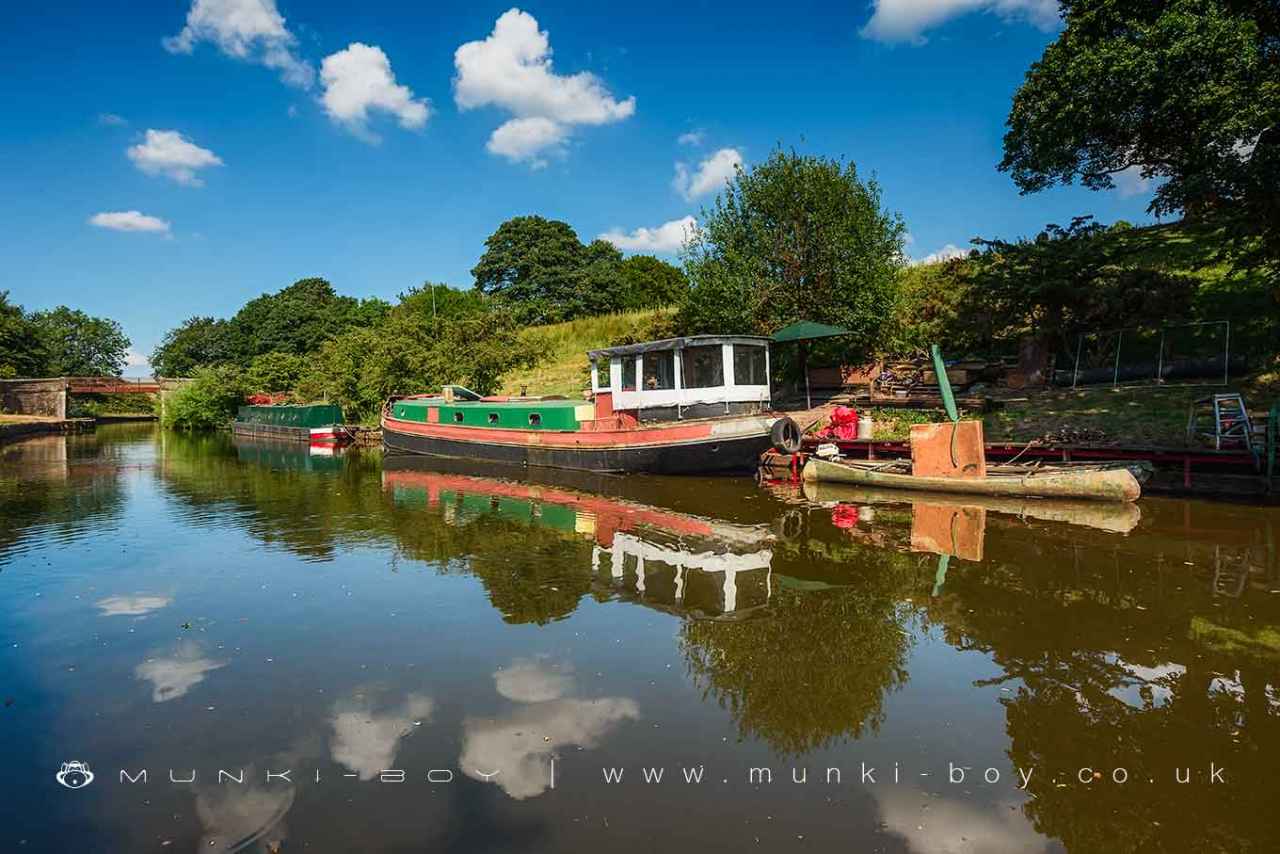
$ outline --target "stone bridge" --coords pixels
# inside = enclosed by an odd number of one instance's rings
[[[0,380],[0,409],[8,413],[61,418],[66,418],[68,396],[76,394],[110,394],[131,393],[160,394],[162,404],[167,393],[190,381],[186,378],[166,378],[156,377],[134,378],[112,377],[59,377],[55,378],[25,378]]]

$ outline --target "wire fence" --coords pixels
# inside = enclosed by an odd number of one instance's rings
[[[1156,385],[1174,381],[1197,381],[1205,384],[1226,385],[1229,381],[1231,365],[1230,340],[1230,322],[1225,320],[1171,325],[1157,328],[1133,328],[1093,332],[1078,336],[1074,353],[1059,354],[1058,366],[1071,366],[1066,370],[1060,368],[1054,372],[1054,384],[1076,387],[1092,385],[1131,386]]]

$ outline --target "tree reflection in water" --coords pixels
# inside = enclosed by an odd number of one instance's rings
[[[166,436],[156,475],[195,525],[233,525],[263,543],[314,560],[329,560],[351,543],[390,545],[399,562],[391,568],[475,576],[506,622],[543,624],[569,617],[585,599],[623,599],[679,615],[678,642],[693,683],[728,712],[742,739],[762,741],[779,752],[799,754],[872,734],[884,723],[887,694],[907,687],[912,643],[927,627],[951,649],[984,655],[1000,673],[957,702],[981,705],[997,689],[1011,764],[1037,768],[1022,810],[1037,830],[1073,851],[1268,851],[1280,832],[1269,776],[1280,749],[1280,608],[1274,510],[1158,500],[1115,511],[1038,506],[958,512],[872,496],[752,496],[746,484],[638,479],[571,485],[538,476],[457,479],[467,465],[436,478],[401,473],[369,454],[326,463],[275,452],[238,450],[221,437]],[[34,527],[79,525],[74,507],[105,515],[119,499],[118,476],[77,472],[73,453],[65,469],[72,497],[53,496],[59,510],[20,512],[24,501],[39,503],[40,486],[28,483],[5,500],[20,521],[9,550]],[[731,586],[713,559],[728,555],[760,563]],[[148,604],[112,593],[99,609],[128,615]],[[1207,785],[1208,763],[1227,768],[1228,785]],[[520,697],[524,706],[563,702],[556,692]],[[1084,785],[1074,776],[1080,767],[1096,769],[1103,777]],[[1189,766],[1193,784],[1177,785],[1173,773]],[[1115,768],[1126,769],[1129,783],[1112,783]],[[936,572],[942,555],[951,561],[945,579]],[[710,594],[696,596],[695,570]]]

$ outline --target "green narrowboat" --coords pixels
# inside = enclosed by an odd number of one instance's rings
[[[381,422],[384,447],[390,451],[522,465],[616,473],[694,474],[753,470],[761,453],[773,444],[799,449],[799,431],[793,421],[770,410],[768,339],[751,336],[691,336],[589,351],[592,381],[590,393],[579,401],[560,397],[483,397],[459,386],[445,386],[442,394],[392,398],[383,409]]]
[[[343,423],[343,414],[341,408],[335,404],[319,403],[302,405],[248,405],[240,407],[232,428],[235,435],[266,438],[285,439],[318,443],[332,444],[346,441],[349,435]]]

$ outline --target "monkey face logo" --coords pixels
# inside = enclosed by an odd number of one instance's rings
[[[88,786],[95,779],[87,764],[79,761],[70,761],[62,764],[61,769],[55,776],[57,781],[65,787],[72,789],[80,789]]]

